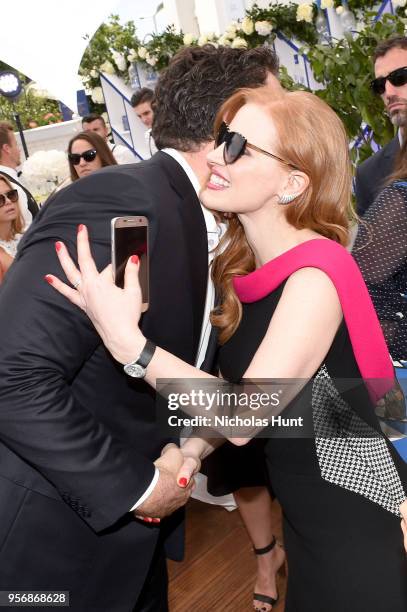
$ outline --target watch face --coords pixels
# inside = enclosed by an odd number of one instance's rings
[[[135,363],[131,364],[128,364],[124,366],[124,370],[126,374],[132,377],[138,378],[142,378],[145,376],[146,372],[145,368],[139,364]]]

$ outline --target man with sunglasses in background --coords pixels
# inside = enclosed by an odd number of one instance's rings
[[[213,148],[213,122],[221,104],[239,88],[260,86],[275,79],[279,62],[270,46],[249,50],[209,45],[181,49],[157,83],[153,136],[160,150],[147,162],[104,168],[74,183],[50,198],[40,213],[34,229],[24,236],[17,257],[2,286],[0,313],[0,590],[69,590],[71,612],[168,612],[165,555],[181,558],[183,552],[183,513],[175,513],[158,524],[139,521],[134,516],[165,517],[188,500],[193,482],[181,489],[175,478],[184,456],[174,447],[160,458],[158,469],[154,462],[168,441],[168,431],[160,431],[156,417],[155,395],[141,378],[130,378],[106,351],[101,340],[86,316],[46,284],[44,275],[61,273],[54,250],[61,248],[60,240],[74,253],[77,227],[85,223],[90,233],[93,255],[100,270],[111,261],[111,218],[144,214],[150,222],[150,305],[141,322],[145,336],[192,364],[202,358],[210,329],[208,318],[214,299],[208,283],[208,255],[218,234],[214,217],[200,205],[198,194],[209,172],[205,155]],[[148,345],[139,356],[133,355],[130,365],[139,377],[154,352]]]
[[[386,180],[393,172],[395,160],[403,140],[407,135],[406,129],[407,123],[407,37],[392,37],[378,44],[373,57],[375,77],[371,84],[372,90],[375,95],[380,95],[384,103],[386,111],[392,123],[397,129],[397,134],[389,143],[375,154],[366,160],[357,168],[355,185],[357,209],[358,215],[363,215],[368,208],[374,201],[379,192],[384,188]]]

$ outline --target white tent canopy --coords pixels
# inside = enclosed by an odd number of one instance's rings
[[[59,3],[54,0],[38,0],[34,3],[30,0],[8,0],[1,3],[2,32],[0,38],[0,59],[35,81],[41,88],[46,89],[73,110],[77,111],[76,91],[84,88],[77,75],[80,61],[88,43],[84,38],[85,34],[92,36],[103,21],[115,10],[118,0],[102,0],[87,2],[80,0],[72,0],[68,3]]]

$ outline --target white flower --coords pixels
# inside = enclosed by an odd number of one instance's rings
[[[236,37],[237,29],[237,24],[236,26],[235,22],[232,22],[225,31],[224,36],[231,40],[235,38]]]
[[[139,47],[138,51],[138,55],[140,57],[138,58],[145,59],[148,53],[147,49],[144,47]]]
[[[115,74],[115,72],[116,72],[114,67],[110,61],[106,60],[100,67],[100,70],[108,74]]]
[[[203,46],[203,45],[207,44],[209,39],[207,34],[201,34],[198,40],[198,44],[199,46]]]
[[[241,25],[241,30],[247,35],[251,35],[254,31],[254,24],[252,20],[248,17],[245,17],[242,22]]]
[[[404,7],[406,6],[407,0],[392,0],[393,8]]]
[[[304,21],[310,23],[312,23],[313,12],[313,8],[312,5],[302,3],[298,6],[296,16],[296,20],[299,21]]]
[[[321,4],[320,8],[324,10],[325,9],[333,8],[334,4],[333,0],[321,0]]]
[[[132,48],[127,56],[127,60],[131,63],[135,61],[138,57],[137,51],[133,49]]]
[[[96,69],[92,69],[90,73],[90,76],[93,78],[97,78],[99,75],[98,71]]]
[[[123,72],[127,69],[127,63],[125,57],[120,53],[112,49],[112,53],[113,59],[119,70]]]
[[[66,154],[62,151],[56,150],[50,150],[46,151],[38,151],[33,154],[24,162],[22,167],[24,174],[24,181],[30,191],[43,195],[50,193],[54,189],[56,185],[62,182],[69,174],[69,167]]]
[[[195,42],[196,38],[192,33],[186,33],[183,38],[183,41],[184,45],[189,46],[193,44]]]
[[[103,104],[104,100],[103,91],[101,87],[95,87],[91,92],[91,97],[94,103],[99,104]]]
[[[257,33],[262,36],[268,36],[271,32],[273,28],[272,24],[270,22],[266,21],[257,21],[255,24],[255,28]]]
[[[157,62],[157,58],[155,56],[151,56],[148,52],[144,60],[150,65],[153,66],[155,66]]]
[[[336,7],[336,11],[337,15],[341,15],[344,11],[344,6],[340,5],[341,6]]]
[[[247,48],[248,44],[246,40],[240,37],[236,37],[232,42],[231,46],[233,47],[231,48]]]
[[[218,40],[218,44],[221,46],[230,46],[231,44],[231,42],[229,38],[228,39],[225,35],[221,35]]]

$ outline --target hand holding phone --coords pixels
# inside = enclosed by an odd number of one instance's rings
[[[112,248],[112,264],[115,283],[117,286],[123,288],[125,267],[130,256],[134,254],[138,256],[140,261],[139,272],[139,278],[142,294],[142,312],[147,311],[149,304],[149,268],[148,245],[148,219],[144,216],[131,216],[127,217],[119,217],[113,218],[111,222]]]

